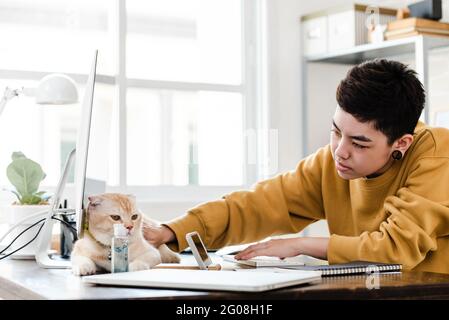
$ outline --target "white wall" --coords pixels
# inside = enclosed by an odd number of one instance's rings
[[[299,160],[303,157],[302,150],[302,134],[301,75],[300,16],[313,11],[323,9],[328,7],[353,2],[348,0],[326,1],[322,0],[310,1],[286,0],[266,0],[267,24],[268,88],[268,104],[270,112],[270,128],[279,130],[279,168],[278,173],[293,169]],[[334,84],[345,69],[340,66],[336,66],[337,74],[326,74],[328,85],[318,87],[313,84],[311,90],[335,90]],[[316,141],[312,138],[310,147],[324,143],[320,136]],[[322,75],[321,71],[312,69],[313,75]],[[315,117],[313,113],[309,121],[315,122]],[[325,100],[322,104],[328,104],[329,100]],[[321,100],[313,102],[321,105]],[[314,110],[320,111],[319,107]]]

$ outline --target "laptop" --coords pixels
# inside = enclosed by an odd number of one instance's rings
[[[209,290],[248,292],[259,292],[303,284],[309,283],[321,280],[321,273],[314,271],[299,271],[284,273],[269,272],[233,271],[186,270],[184,269],[151,269],[141,271],[118,273],[113,273],[85,276],[81,279],[84,283],[131,287],[160,288],[188,289]]]

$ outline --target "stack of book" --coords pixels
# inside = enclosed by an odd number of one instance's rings
[[[389,40],[413,36],[420,35],[426,35],[444,37],[449,37],[449,23],[445,23],[427,19],[417,18],[406,18],[389,22],[385,34],[385,39]]]

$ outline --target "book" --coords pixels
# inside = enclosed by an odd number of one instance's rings
[[[417,27],[419,28],[413,27],[409,27],[409,28],[387,31],[385,32],[385,36],[394,35],[398,35],[406,33],[414,32],[423,33],[428,33],[445,35],[449,35],[449,30],[441,30],[429,28],[425,28]]]
[[[292,269],[297,270],[320,271],[323,277],[326,276],[339,276],[343,275],[366,274],[380,273],[391,272],[399,272],[403,269],[401,264],[382,263],[363,261],[355,261],[350,263],[327,265],[306,265],[294,267],[292,266],[285,266],[282,268]]]
[[[257,268],[274,267],[302,267],[308,265],[315,265],[327,263],[327,261],[316,259],[308,256],[302,255],[283,259],[277,258],[279,257],[261,256],[256,257],[246,260],[236,260],[233,255],[223,255],[222,257],[224,261],[236,263],[236,264],[249,266]]]
[[[389,22],[387,26],[387,31],[398,30],[409,28],[423,28],[435,30],[449,30],[449,23],[439,22],[433,20],[427,19],[417,18],[409,18],[396,20]]]
[[[447,38],[449,37],[449,33],[438,33],[418,31],[411,31],[409,32],[399,33],[393,34],[385,33],[385,39],[388,40],[400,39],[403,38],[415,36],[422,35]]]

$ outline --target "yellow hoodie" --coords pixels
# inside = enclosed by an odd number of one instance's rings
[[[352,180],[344,180],[337,174],[329,145],[324,147],[300,162],[295,170],[255,184],[250,190],[233,192],[216,201],[206,203],[189,210],[187,214],[165,224],[176,233],[177,243],[170,244],[174,250],[181,250],[187,247],[185,234],[194,230],[198,231],[209,248],[218,248],[228,245],[252,242],[274,235],[298,232],[311,223],[326,218],[331,233],[328,249],[328,259],[331,264],[360,260],[378,262],[402,263],[405,269],[449,273],[449,130],[419,125],[414,134],[414,141],[402,160],[396,161],[390,169],[382,175],[372,179],[360,178]]]

